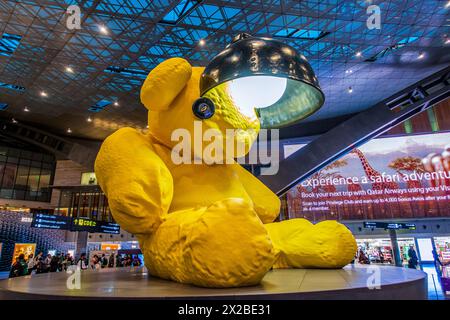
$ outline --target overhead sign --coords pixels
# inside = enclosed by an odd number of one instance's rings
[[[72,222],[71,229],[73,231],[84,231],[92,233],[99,233],[120,234],[120,227],[117,223],[108,222],[93,220],[86,218],[74,218]]]
[[[120,226],[116,223],[100,221],[79,217],[75,218],[63,216],[38,213],[33,214],[33,219],[31,223],[32,227],[36,228],[55,229],[60,230],[81,231],[85,231],[91,233],[97,233],[120,234]]]
[[[120,226],[116,223],[99,221],[98,223],[97,230],[96,232],[100,233],[119,234],[120,234]]]
[[[54,215],[45,214],[39,213],[34,213],[33,218],[31,222],[31,227],[38,228],[52,229],[65,230],[70,230],[71,220],[73,220],[69,217]]]
[[[407,223],[400,223],[380,222],[364,222],[364,228],[372,228],[390,230],[406,229],[411,230],[416,230],[416,226],[415,224]]]
[[[71,231],[86,231],[92,233],[96,232],[97,222],[97,221],[86,218],[85,218],[77,217],[79,218],[74,218],[72,221],[71,227]]]

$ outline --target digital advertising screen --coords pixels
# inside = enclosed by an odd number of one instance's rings
[[[35,255],[36,245],[36,243],[16,243],[15,245],[13,254],[11,264],[14,264],[16,260],[16,259],[19,255],[24,254],[26,260],[30,254],[31,254]]]
[[[422,160],[430,154],[444,154],[450,143],[450,132],[432,134],[382,138],[374,139],[359,147],[292,188],[287,194],[287,201],[290,218],[301,217],[314,221],[319,221],[327,219],[350,220],[364,220],[402,218],[450,217],[450,172],[445,167],[448,163],[441,165],[433,172],[429,172],[424,166]],[[284,145],[285,158],[305,145]]]
[[[97,181],[96,176],[94,172],[84,172],[86,173],[82,173],[81,180],[81,185],[96,185],[97,183]]]

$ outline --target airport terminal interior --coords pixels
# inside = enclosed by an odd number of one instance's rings
[[[403,299],[450,300],[450,1],[438,0],[89,0],[0,0],[0,299],[49,299],[65,297],[139,299],[179,298],[326,299]],[[237,143],[245,138],[244,152],[220,148],[206,156],[214,141],[208,132]],[[201,144],[184,148],[179,139],[186,133]],[[239,132],[230,140],[227,131],[234,129]],[[223,152],[226,157],[214,163]]]

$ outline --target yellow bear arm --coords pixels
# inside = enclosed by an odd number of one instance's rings
[[[159,111],[168,109],[171,103],[186,85],[190,78],[192,73],[192,67],[185,59],[179,58],[171,58],[161,63],[152,70],[147,77],[141,89],[140,96],[141,101],[148,110]]]
[[[274,221],[278,216],[280,212],[280,207],[281,205],[280,200],[275,193],[274,193],[268,188],[258,179],[245,169],[241,166],[239,164],[235,164],[237,174],[247,193],[253,201],[254,208],[259,217],[263,223],[269,223]]]
[[[142,134],[131,128],[122,128],[110,136],[103,142],[95,162],[95,171],[99,184],[108,198],[110,209],[115,220],[127,231],[136,234],[153,233],[161,223],[170,206],[173,195],[173,180],[170,172],[164,163],[155,152],[149,137]]]

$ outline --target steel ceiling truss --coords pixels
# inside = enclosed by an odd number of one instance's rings
[[[446,99],[450,96],[450,66],[414,84],[372,107],[360,113],[330,130],[317,138],[279,163],[279,170],[276,175],[259,176],[261,180],[273,191],[280,195],[286,193],[290,188],[303,181],[319,170],[356,148],[419,113]]]
[[[0,4],[0,37],[4,32],[22,36],[19,46],[10,57],[0,56],[0,82],[26,87],[24,95],[5,94],[13,110],[27,104],[39,110],[42,118],[56,108],[64,108],[66,115],[59,123],[65,127],[74,115],[82,116],[82,112],[96,101],[95,95],[99,94],[105,98],[115,94],[124,103],[125,108],[103,114],[109,122],[119,122],[125,113],[137,125],[143,126],[145,122],[145,111],[139,103],[139,89],[143,80],[104,72],[108,67],[115,66],[148,72],[163,60],[176,56],[186,57],[193,65],[204,65],[216,54],[224,48],[235,34],[245,32],[260,36],[273,36],[282,29],[320,30],[324,36],[316,40],[287,38],[283,39],[305,55],[315,69],[327,97],[326,105],[316,116],[334,116],[347,112],[344,106],[350,105],[344,88],[352,85],[355,92],[351,105],[355,108],[365,108],[436,70],[432,68],[413,74],[403,74],[402,80],[394,82],[388,93],[383,91],[361,100],[355,83],[370,86],[369,77],[383,77],[379,70],[403,62],[408,53],[411,57],[424,48],[442,50],[447,32],[445,26],[448,10],[441,1],[418,0],[404,1],[372,1],[380,7],[383,14],[382,29],[369,30],[366,25],[368,1],[292,0],[203,0],[187,11],[178,22],[173,24],[161,23],[165,16],[180,4],[180,0],[102,0],[29,0],[23,1],[3,0]],[[372,66],[364,60],[397,43],[406,37],[418,37],[417,41],[379,59]],[[82,15],[80,30],[69,30],[66,26],[66,9],[71,4],[79,4]],[[99,33],[99,25],[104,25],[109,31],[107,35]],[[44,100],[39,96],[44,89],[52,99]],[[65,66],[70,66],[75,70],[75,74],[66,74]],[[96,128],[100,139],[109,131]],[[349,77],[344,71],[351,68],[356,71]],[[355,52],[363,52],[364,59],[356,57]],[[199,45],[199,39],[205,39],[206,46]]]

